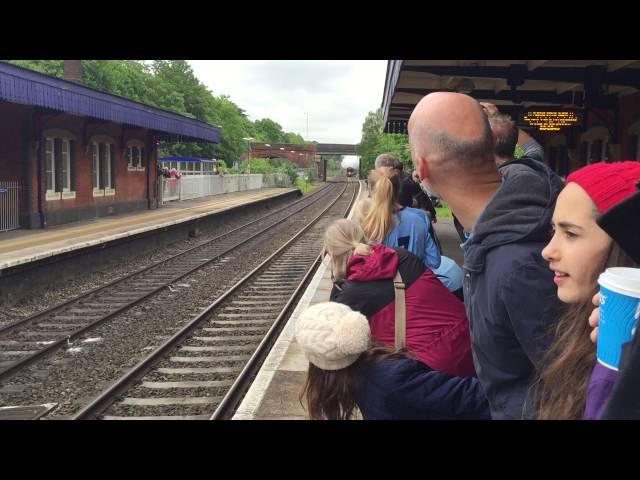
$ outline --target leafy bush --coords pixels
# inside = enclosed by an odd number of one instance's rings
[[[312,183],[303,179],[304,178],[298,178],[295,183],[296,187],[300,189],[303,193],[305,193],[311,189],[312,185]]]
[[[251,173],[260,174],[273,173],[273,168],[269,162],[266,158],[256,158],[251,160],[250,164],[246,161],[242,162],[240,166],[240,171],[243,172],[249,171],[249,165]]]
[[[217,164],[217,166],[218,172],[227,173],[228,173],[229,168],[227,166],[225,161],[223,160],[218,159]]]
[[[296,184],[296,181],[298,177],[298,173],[294,164],[290,162],[285,160],[280,163],[276,170],[277,172],[284,173],[288,175],[290,179],[292,184]]]

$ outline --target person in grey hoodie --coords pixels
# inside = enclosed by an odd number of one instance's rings
[[[523,151],[523,155],[519,158],[527,158],[541,162],[544,162],[544,149],[537,141],[523,130],[517,127],[514,121],[509,115],[501,114],[495,105],[487,102],[479,102],[488,118],[492,132],[495,138],[494,147],[494,156],[496,165],[501,166],[508,162],[515,160],[514,156],[516,145],[519,145]],[[503,176],[508,169],[501,170]]]
[[[471,330],[472,348],[476,371],[488,398],[493,419],[518,419],[535,417],[535,398],[531,384],[542,367],[542,359],[551,341],[560,306],[550,272],[540,253],[551,237],[550,222],[557,196],[564,185],[560,178],[541,162],[528,158],[509,161],[509,174],[502,177],[494,161],[494,139],[487,116],[479,103],[467,95],[448,92],[437,92],[425,96],[414,109],[409,122],[409,137],[414,165],[428,188],[439,195],[447,202],[470,236],[464,244],[464,299]]]

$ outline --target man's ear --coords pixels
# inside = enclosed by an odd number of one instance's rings
[[[421,181],[423,181],[429,177],[429,175],[428,166],[426,161],[423,157],[417,156],[416,156],[415,160],[416,164],[416,168],[418,172]]]

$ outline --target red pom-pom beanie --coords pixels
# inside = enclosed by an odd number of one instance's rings
[[[609,209],[637,192],[636,184],[640,179],[640,162],[634,161],[606,163],[601,162],[589,165],[570,174],[567,179],[566,184],[574,182],[583,188],[595,204],[599,211],[603,213]]]

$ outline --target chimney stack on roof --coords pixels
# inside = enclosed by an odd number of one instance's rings
[[[64,79],[75,83],[82,84],[82,69],[81,60],[63,60],[64,71],[63,76]]]

